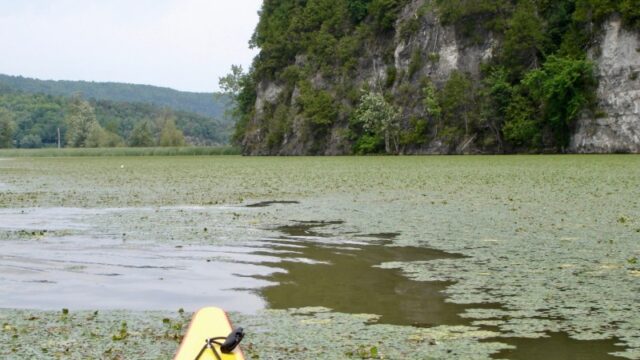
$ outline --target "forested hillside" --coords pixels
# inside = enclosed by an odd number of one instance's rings
[[[640,2],[636,0],[332,0],[265,0],[252,42],[260,51],[249,73],[238,81],[244,86],[237,96],[236,108],[239,119],[235,137],[247,154],[445,153],[562,152],[570,150],[577,124],[582,118],[596,123],[605,118],[607,135],[615,142],[618,130],[628,132],[619,120],[640,130],[640,115],[632,110],[638,85],[640,46],[628,32],[637,31],[640,23]],[[627,42],[613,45],[622,47],[610,51],[615,73],[603,68],[603,38],[608,31],[614,39],[630,38]],[[620,83],[627,93],[629,106],[616,105],[610,92],[597,90],[599,84]],[[630,143],[594,146],[595,151],[632,151],[640,146],[634,142],[629,134]]]
[[[67,97],[19,92],[0,85],[0,148],[16,147],[25,148],[56,147],[60,136],[60,146],[77,147],[155,146],[214,145],[227,143],[231,128],[215,119],[189,112],[178,111],[142,103],[119,102],[93,99],[87,100],[81,97]]]
[[[26,93],[38,93],[68,97],[80,94],[83,98],[119,102],[144,103],[198,114],[219,119],[223,119],[227,101],[225,97],[210,93],[198,93],[177,91],[172,89],[146,85],[128,84],[120,83],[76,81],[60,81],[42,80],[4,75],[0,74],[0,85]]]

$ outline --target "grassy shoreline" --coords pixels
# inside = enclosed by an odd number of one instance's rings
[[[232,146],[217,146],[215,147],[160,147],[138,148],[130,147],[108,148],[64,148],[60,149],[54,148],[30,149],[0,149],[0,158],[29,157],[86,157],[117,156],[200,156],[223,155],[240,155],[240,149]]]

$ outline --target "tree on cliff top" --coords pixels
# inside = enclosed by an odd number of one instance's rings
[[[235,122],[235,131],[232,140],[236,143],[240,143],[245,133],[247,125],[252,114],[256,99],[256,85],[253,79],[253,70],[246,74],[241,66],[237,65],[232,65],[231,72],[226,76],[219,78],[219,86],[223,94],[228,96],[231,100],[231,105],[225,113],[226,116],[231,116]]]

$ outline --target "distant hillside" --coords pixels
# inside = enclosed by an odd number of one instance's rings
[[[85,98],[90,99],[121,102],[150,104],[163,107],[190,112],[205,116],[223,120],[227,99],[223,97],[216,97],[214,93],[205,93],[183,92],[171,89],[147,85],[140,85],[119,83],[76,81],[57,81],[32,79],[19,76],[0,75],[0,87],[6,87],[26,93],[40,93],[67,97],[80,94]]]
[[[59,128],[62,145],[73,147],[152,146],[158,145],[163,146],[163,132],[166,133],[168,120],[175,128],[172,133],[180,132],[184,140],[177,140],[190,145],[219,145],[228,143],[231,127],[227,124],[222,124],[212,116],[205,116],[190,112],[170,109],[150,104],[91,99],[86,101],[76,97],[67,97],[40,93],[34,94],[23,91],[18,91],[0,82],[0,148],[13,147],[26,148],[51,147],[56,145]],[[85,122],[95,121],[99,126],[92,126],[85,129],[87,133],[94,131],[94,139],[81,145],[73,145],[70,141],[72,122],[74,116],[81,116]],[[79,106],[84,111],[81,115],[77,115]]]

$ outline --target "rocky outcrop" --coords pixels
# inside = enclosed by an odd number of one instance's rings
[[[411,128],[411,119],[426,119],[422,91],[426,79],[441,90],[450,78],[452,73],[458,71],[477,83],[481,76],[481,64],[489,62],[499,50],[501,37],[490,32],[474,31],[472,40],[459,34],[454,26],[443,25],[436,10],[428,0],[411,0],[399,14],[393,34],[371,35],[357,56],[357,65],[352,77],[326,75],[320,72],[310,75],[307,79],[314,89],[328,93],[336,99],[337,119],[319,136],[309,129],[308,122],[300,112],[301,90],[298,86],[264,80],[258,84],[254,114],[247,128],[243,143],[244,154],[251,155],[338,155],[351,153],[353,142],[349,137],[349,117],[359,99],[344,93],[359,94],[361,89],[372,89],[386,93],[402,111],[400,125],[403,130]],[[569,152],[581,153],[640,152],[640,33],[625,29],[620,19],[615,17],[605,23],[600,44],[589,53],[596,66],[599,86],[597,92],[598,106],[581,117],[572,130]],[[514,148],[504,144],[500,128],[490,120],[480,128],[457,135],[456,141],[449,141],[441,124],[429,123],[420,141],[403,147],[399,152],[406,154],[459,154],[527,150]],[[307,54],[297,54],[294,66],[302,68],[307,61]],[[412,31],[402,31],[410,23]],[[550,151],[558,151],[558,147],[552,146]],[[273,137],[275,127],[280,133]],[[287,120],[278,122],[276,116]]]
[[[626,30],[622,27],[622,21],[617,17],[612,19],[605,24],[603,33],[599,48],[592,50],[590,55],[596,64],[599,84],[597,92],[598,100],[598,106],[595,113],[586,115],[578,122],[571,144],[571,150],[578,153],[640,153],[640,34]]]
[[[484,35],[484,41],[472,44],[459,39],[453,26],[443,26],[434,9],[419,11],[426,6],[427,0],[412,0],[402,11],[397,20],[397,28],[410,21],[417,21],[418,27],[409,34],[397,31],[394,36],[380,36],[370,40],[365,46],[358,60],[357,76],[348,80],[354,89],[386,87],[391,94],[399,97],[410,88],[412,92],[421,92],[421,81],[428,77],[431,81],[440,86],[446,82],[453,71],[459,70],[478,80],[480,75],[480,64],[491,57],[495,45],[490,34]],[[264,82],[258,85],[255,113],[244,139],[243,146],[245,155],[305,155],[309,154],[330,155],[347,154],[351,152],[351,145],[346,135],[348,124],[348,118],[344,117],[336,121],[328,132],[323,144],[318,144],[317,140],[303,130],[304,119],[295,112],[297,100],[300,95],[300,89],[296,87],[285,101],[281,97],[282,85],[271,82]],[[273,109],[284,102],[292,110],[289,130],[284,135],[281,143],[274,147],[270,146],[265,138],[269,121],[266,117],[267,109]],[[405,153],[427,153],[434,154],[468,152],[474,148],[472,141],[463,148],[450,146],[435,138],[418,148],[405,149]],[[310,80],[315,88],[325,90],[335,95],[344,79],[328,79],[318,74]],[[403,116],[405,126],[411,116],[423,113],[422,104],[418,102],[403,105]],[[340,99],[341,107],[353,110],[354,103]],[[296,58],[296,65],[304,65],[305,57],[303,53]],[[416,66],[415,62],[416,52],[420,55],[421,63]],[[391,73],[398,76],[395,81],[388,81]],[[406,97],[419,97],[405,94]],[[393,54],[392,59],[387,54]]]

